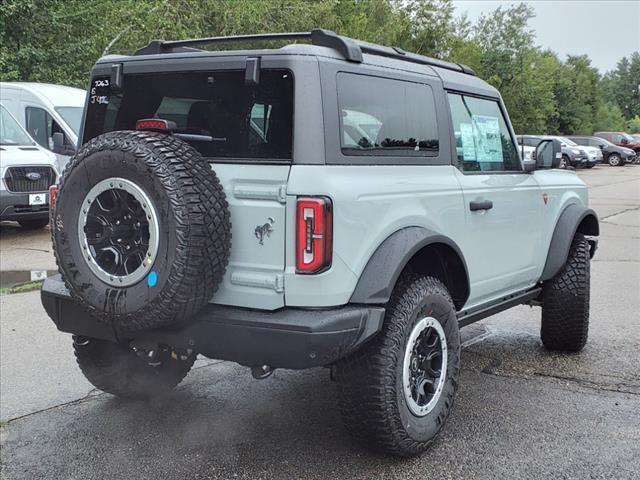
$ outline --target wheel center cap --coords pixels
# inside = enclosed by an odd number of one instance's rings
[[[414,356],[411,362],[411,368],[414,372],[415,371],[418,369],[418,359],[415,357]]]

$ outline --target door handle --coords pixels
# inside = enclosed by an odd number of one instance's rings
[[[484,210],[488,210],[493,208],[493,202],[489,200],[480,200],[478,201],[471,201],[469,205],[470,205],[470,210],[473,211]]]

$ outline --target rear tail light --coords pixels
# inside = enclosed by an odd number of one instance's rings
[[[49,187],[49,203],[50,209],[53,209],[55,206],[57,193],[58,189],[57,185],[53,185]]]
[[[162,119],[141,119],[136,121],[136,130],[141,130],[164,131],[168,131],[172,130],[176,128],[175,122],[170,121]]]
[[[311,274],[323,272],[331,266],[332,254],[332,208],[331,199],[324,197],[299,197],[297,201],[296,216],[296,265],[297,273],[304,274]]]

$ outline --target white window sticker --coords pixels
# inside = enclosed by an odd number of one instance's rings
[[[500,132],[499,119],[495,117],[480,115],[473,115],[472,118],[476,152],[477,156],[477,161],[481,163],[486,162],[503,162],[503,157],[501,137]]]
[[[476,161],[476,152],[474,136],[474,131],[472,123],[461,123],[460,128],[461,144],[463,155],[463,161]]]

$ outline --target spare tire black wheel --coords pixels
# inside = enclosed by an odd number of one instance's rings
[[[165,134],[141,131],[117,131],[98,136],[83,146],[68,164],[61,181],[51,227],[57,263],[72,296],[86,306],[91,314],[122,332],[148,329],[179,322],[193,315],[209,301],[223,279],[230,252],[231,235],[230,214],[222,186],[210,166],[193,147],[178,138]]]

